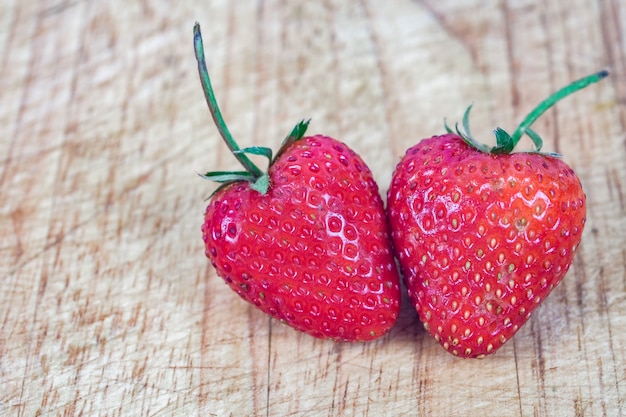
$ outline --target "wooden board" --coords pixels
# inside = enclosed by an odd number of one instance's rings
[[[405,415],[436,416],[624,416],[626,412],[626,4],[622,0],[488,1],[427,0],[355,1],[65,1],[6,0],[0,3],[0,415],[223,416],[364,416]],[[442,119],[459,120],[467,104],[474,103],[474,132],[489,140],[492,127],[512,128],[541,99],[570,81],[606,67],[613,71],[610,78],[563,101],[535,125],[546,141],[545,150],[560,152],[580,176],[588,197],[588,219],[582,244],[569,274],[516,337],[493,356],[482,360],[459,360],[444,352],[424,331],[406,301],[397,325],[388,336],[369,344],[342,344],[316,340],[271,320],[240,300],[215,274],[203,253],[200,229],[205,201],[213,186],[196,178],[196,171],[237,167],[213,126],[200,89],[192,48],[192,27],[196,19],[202,23],[209,67],[224,114],[240,144],[276,147],[297,120],[311,117],[311,133],[325,133],[350,144],[368,163],[385,194],[394,167],[404,150],[422,138],[442,132]]]

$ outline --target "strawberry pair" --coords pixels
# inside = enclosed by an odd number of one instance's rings
[[[205,213],[202,229],[206,253],[217,272],[234,291],[261,310],[296,329],[317,337],[345,341],[369,341],[385,335],[397,321],[400,305],[400,280],[395,261],[399,262],[410,299],[427,331],[450,353],[465,357],[480,357],[494,352],[514,335],[567,272],[579,244],[585,221],[585,195],[576,173],[556,155],[540,153],[541,139],[529,126],[559,99],[609,75],[604,71],[579,80],[549,97],[532,112],[511,136],[500,128],[495,131],[497,143],[492,149],[475,141],[470,134],[467,109],[461,129],[423,140],[408,150],[394,171],[385,209],[377,184],[364,161],[345,144],[326,136],[304,136],[308,122],[301,122],[288,134],[276,155],[264,147],[239,148],[222,119],[207,72],[199,24],[194,25],[194,44],[200,77],[210,111],[222,137],[245,170],[232,172],[210,172],[201,176],[223,184],[213,194]],[[524,134],[531,138],[536,149],[530,152],[510,153]],[[249,159],[249,154],[268,158],[268,169],[264,171]]]

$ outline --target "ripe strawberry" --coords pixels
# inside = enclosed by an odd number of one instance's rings
[[[205,62],[199,25],[194,26],[194,43],[200,76],[211,113],[226,143],[246,170],[238,172],[216,172],[204,174],[204,178],[225,183],[213,195],[206,211],[202,228],[205,252],[218,273],[235,292],[261,310],[293,327],[316,337],[347,341],[365,341],[377,338],[387,333],[397,320],[400,300],[399,276],[394,262],[389,229],[378,188],[368,167],[358,155],[343,143],[326,136],[303,136],[309,122],[299,123],[286,139],[275,157],[269,148],[253,148],[239,149],[225,125],[214,97]],[[245,154],[263,155],[270,160],[269,170],[264,174]]]
[[[394,172],[388,195],[388,213],[394,245],[411,301],[427,331],[450,353],[464,357],[480,357],[493,353],[514,335],[567,272],[581,239],[586,215],[585,196],[579,179],[571,168],[556,155],[539,153],[543,141],[529,127],[542,113],[563,97],[605,77],[609,73],[601,72],[580,80],[559,91],[539,105],[522,123],[512,136],[496,128],[497,145],[492,148],[476,143],[469,133],[469,107],[463,119],[464,132],[457,125],[456,134],[446,126],[448,134],[423,140],[408,150]],[[535,143],[536,151],[522,153],[510,153],[524,133]]]

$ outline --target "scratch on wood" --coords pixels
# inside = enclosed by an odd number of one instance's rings
[[[473,42],[481,38],[478,36],[470,36],[469,30],[482,28],[482,24],[474,25],[468,25],[467,21],[463,19],[455,19],[452,21],[446,17],[446,11],[440,11],[441,5],[427,0],[412,0],[413,3],[418,4],[427,10],[430,15],[436,20],[440,27],[466,51],[471,58],[472,62],[475,66],[479,66],[479,49]],[[473,11],[475,18],[479,18],[482,14],[478,11]]]
[[[384,110],[386,129],[389,133],[389,143],[394,155],[400,155],[402,151],[395,149],[399,138],[395,128],[391,114],[393,110],[389,102],[390,93],[391,91],[388,84],[388,75],[386,67],[384,63],[380,48],[380,42],[378,38],[372,21],[373,17],[366,0],[360,0],[361,7],[364,11],[364,15],[367,22],[367,29],[371,45],[380,77],[380,82],[383,100],[382,105]]]

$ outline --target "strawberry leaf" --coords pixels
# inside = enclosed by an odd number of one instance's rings
[[[471,147],[476,149],[482,152],[489,153],[491,149],[486,145],[479,143],[471,134],[469,127],[469,116],[471,109],[473,105],[470,105],[466,110],[463,117],[463,130],[460,129],[458,123],[455,124],[455,132],[448,126],[446,119],[444,119],[444,125],[447,132],[451,134],[456,134],[463,139],[464,142]]]
[[[237,150],[232,153],[238,154],[241,153],[245,153],[253,155],[263,156],[268,158],[270,161],[272,158],[272,153],[273,153],[271,149],[267,147],[260,147],[252,146],[254,147],[249,147]]]
[[[469,117],[473,104],[469,105],[464,113],[462,121],[463,128],[466,134],[469,138],[472,138],[472,136],[469,125]]]
[[[251,188],[263,194],[266,194],[269,188],[269,177],[267,173],[264,173],[261,177],[257,177],[246,171],[218,171],[214,172],[209,172],[205,174],[197,173],[201,178],[222,184],[208,197],[210,198],[218,191],[228,184],[239,181],[244,181],[249,183]]]
[[[524,132],[527,136],[531,138],[535,147],[535,152],[540,152],[543,145],[543,142],[540,136],[533,130],[529,127],[527,127]]]
[[[197,173],[201,178],[213,181],[219,183],[227,183],[237,181],[246,181],[250,182],[255,181],[255,177],[250,173],[246,171],[216,171],[203,174]]]
[[[265,174],[258,178],[252,183],[251,184],[251,188],[255,190],[264,195],[268,192],[269,186],[269,177],[267,173],[265,173]]]
[[[282,143],[279,149],[274,158],[274,161],[290,146],[294,143],[303,138],[310,122],[310,119],[306,120],[303,120],[298,123],[285,138]]]
[[[496,145],[491,149],[490,153],[497,154],[507,154],[511,152],[515,146],[515,144],[510,136],[507,132],[502,129],[498,127],[494,131],[496,138]]]
[[[252,155],[256,155],[266,157],[268,160],[268,169],[271,164],[273,156],[273,152],[270,148],[266,147],[262,147],[252,146],[254,147],[249,147],[233,151],[233,154],[239,154],[244,153]]]

